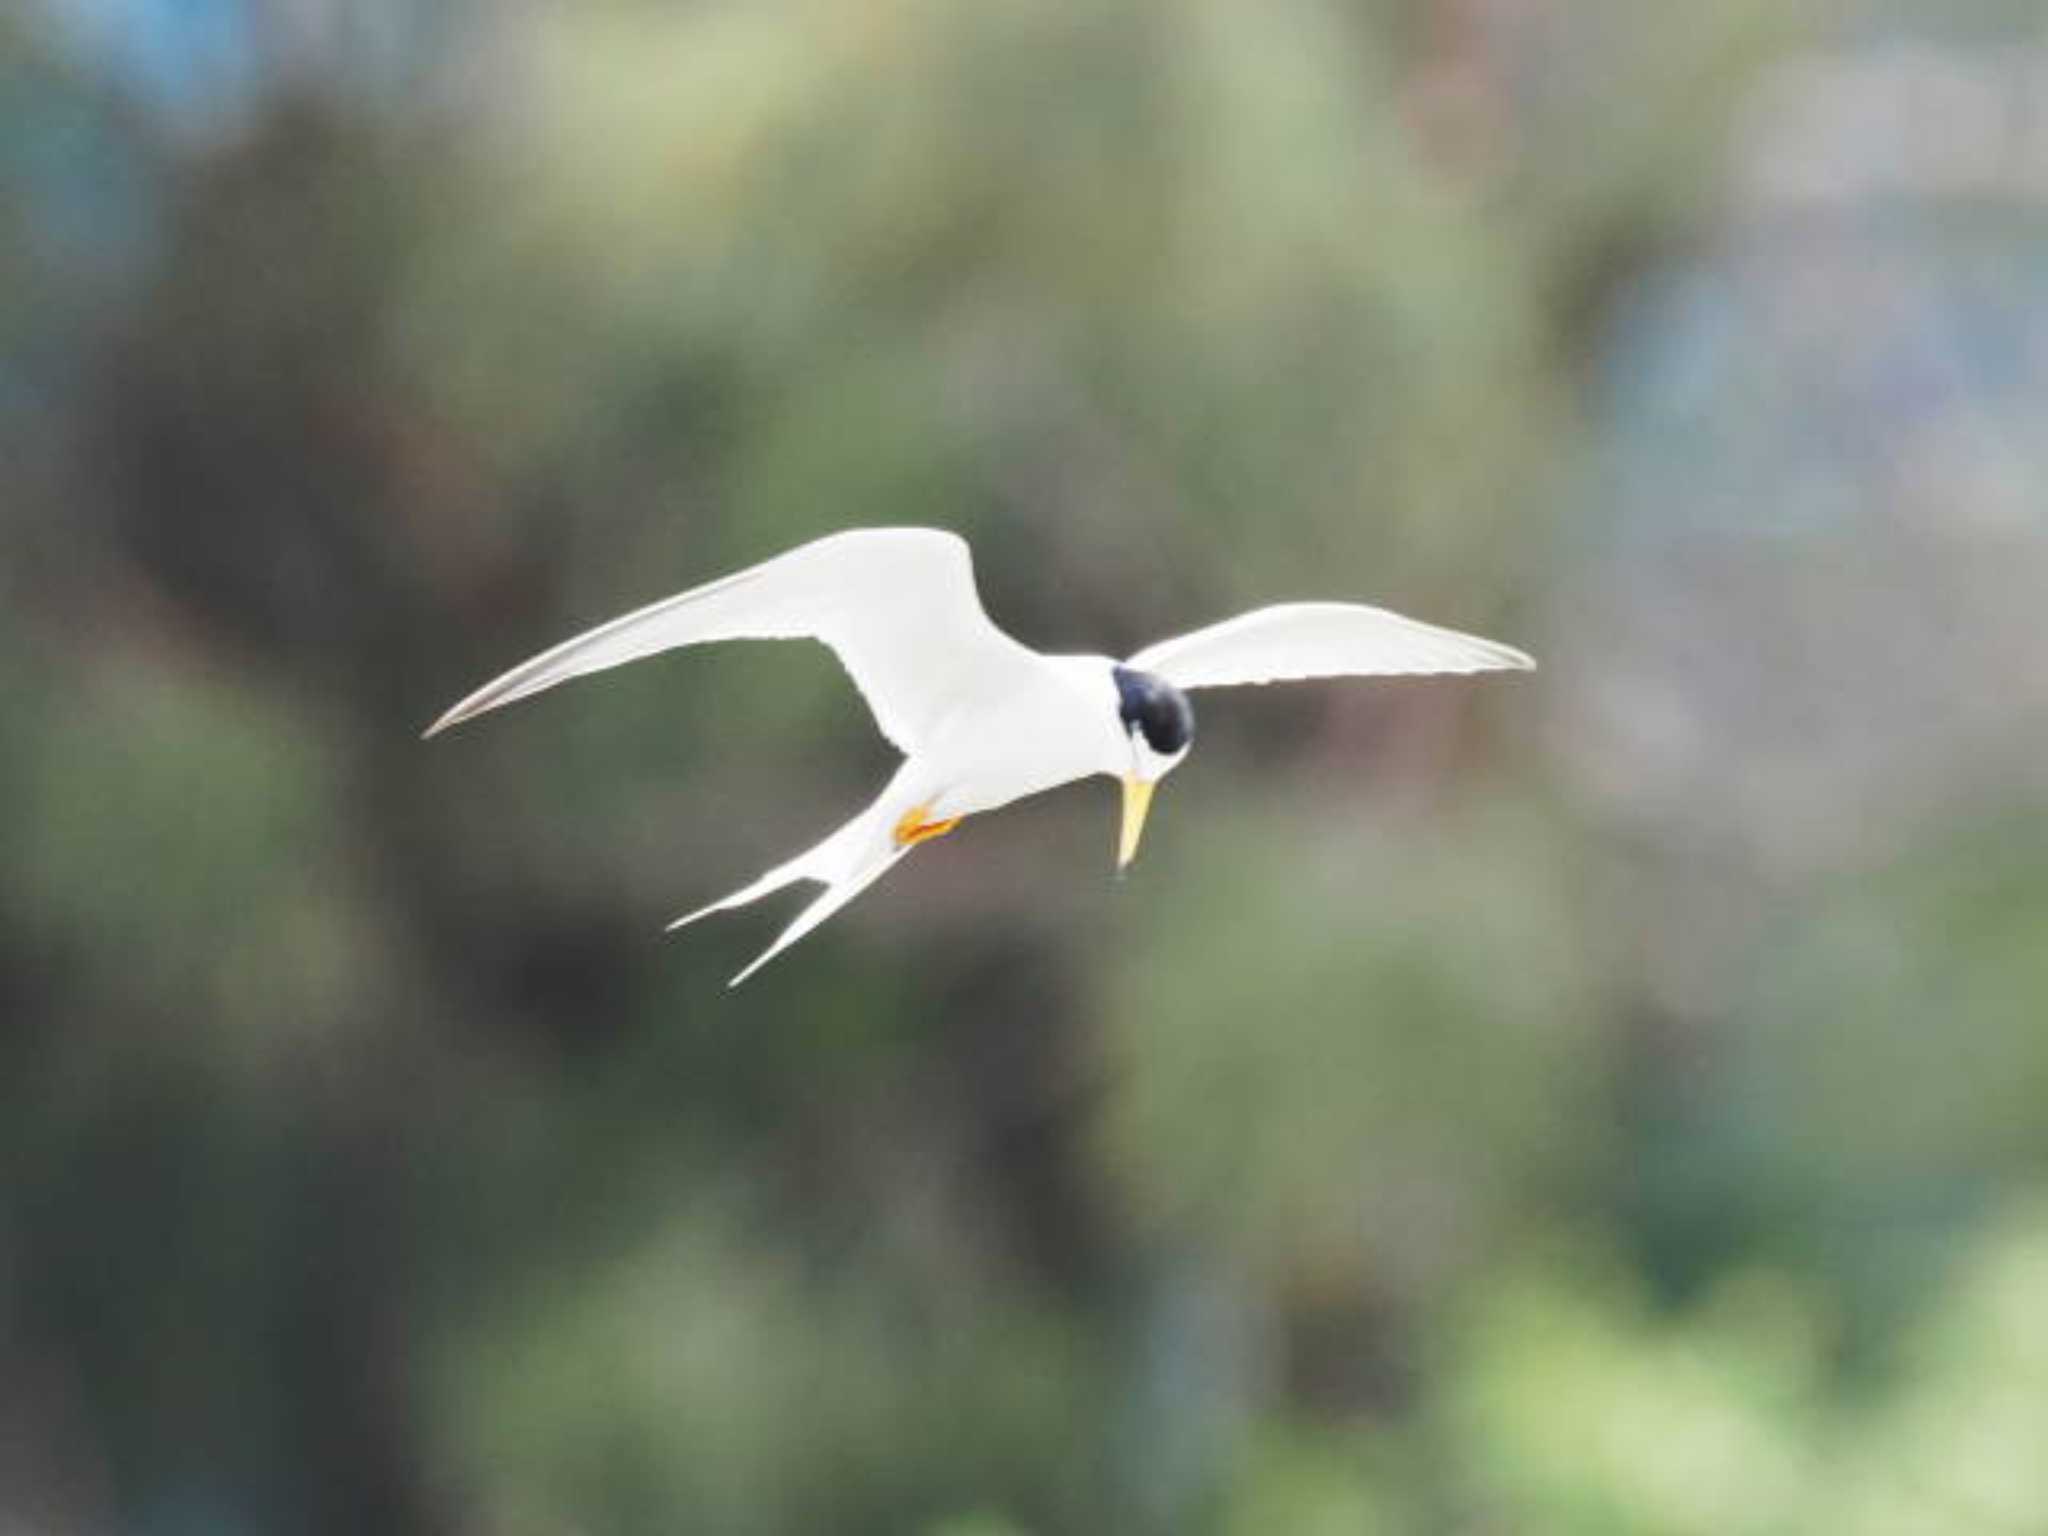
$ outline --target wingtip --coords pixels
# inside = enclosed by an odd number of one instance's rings
[[[458,700],[433,721],[422,734],[422,739],[429,739],[489,711],[527,696],[525,691],[505,688],[503,678]]]
[[[447,709],[422,731],[420,740],[431,739],[470,718],[478,711],[473,707],[473,699],[465,698]]]

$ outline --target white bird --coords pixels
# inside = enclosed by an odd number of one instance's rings
[[[1118,777],[1124,788],[1118,871],[1134,858],[1155,785],[1185,758],[1193,736],[1193,712],[1184,690],[1328,676],[1463,673],[1535,666],[1521,650],[1358,604],[1319,602],[1269,606],[1150,646],[1121,662],[1100,655],[1040,655],[1000,631],[981,608],[966,542],[952,533],[923,528],[876,528],[829,535],[735,574],[636,610],[543,652],[465,697],[428,728],[427,735],[573,678],[682,646],[717,640],[810,638],[833,649],[903,761],[875,801],[824,840],[726,897],[673,922],[671,930],[807,880],[826,887],[769,948],[731,980],[734,987],[845,905],[919,843],[950,833],[964,818],[1096,773]]]

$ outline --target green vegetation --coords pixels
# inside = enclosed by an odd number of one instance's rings
[[[1745,203],[1745,158],[1813,150],[1755,104],[1786,60],[1854,60],[1871,41],[1776,6],[1464,5],[1437,0],[387,8],[382,22],[292,29],[282,8],[136,5],[129,42],[55,3],[0,31],[0,1220],[0,1529],[72,1532],[904,1533],[1957,1533],[2048,1529],[2048,836],[2043,836],[2048,282],[2039,210],[1986,197],[1778,210]],[[1114,793],[1081,787],[963,826],[736,994],[722,986],[785,916],[757,909],[663,938],[660,925],[810,842],[861,802],[889,757],[822,650],[745,646],[655,660],[420,744],[418,729],[473,683],[580,626],[837,527],[932,522],[971,538],[990,610],[1034,645],[1118,651],[1263,600],[1351,596],[1499,636],[1539,654],[1536,676],[1213,695],[1128,880],[1111,881]],[[1871,36],[1939,42],[1966,72],[2040,31],[2023,8],[1888,5]]]

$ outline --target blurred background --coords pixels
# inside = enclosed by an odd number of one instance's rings
[[[758,0],[752,4],[30,0],[0,17],[0,1521],[4,1533],[641,1533],[2048,1532],[2048,24],[2034,0],[1646,6],[1627,0]],[[1029,644],[1116,652],[1264,601],[1373,600],[1535,650],[1536,676],[1214,693],[1130,879],[1110,881],[1115,786],[1093,782],[969,823],[735,994],[722,985],[803,899],[660,933],[864,805],[892,759],[823,649],[748,645],[648,661],[422,745],[418,729],[471,685],[573,630],[841,526],[931,522],[970,537],[991,612]]]

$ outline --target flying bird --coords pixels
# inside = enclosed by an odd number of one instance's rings
[[[1036,653],[999,630],[980,605],[966,541],[951,533],[925,528],[874,528],[826,536],[738,573],[643,607],[544,651],[460,700],[427,729],[426,736],[571,679],[682,646],[733,639],[814,639],[834,651],[903,761],[874,802],[821,842],[724,898],[674,921],[671,930],[808,880],[826,887],[765,951],[731,980],[734,987],[839,910],[920,843],[948,834],[965,818],[1089,775],[1110,774],[1124,785],[1117,870],[1134,858],[1156,784],[1186,758],[1195,730],[1188,690],[1330,676],[1464,673],[1535,666],[1521,650],[1363,605],[1315,601],[1266,607],[1147,647],[1127,659]]]

